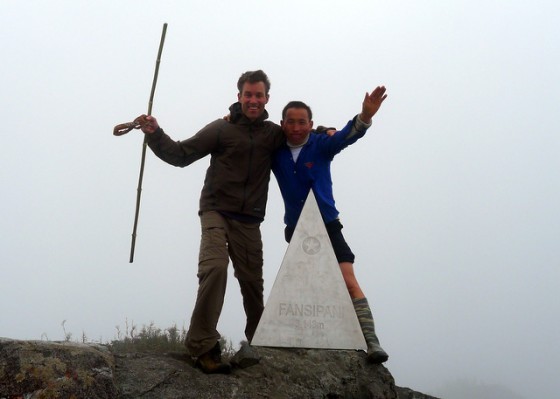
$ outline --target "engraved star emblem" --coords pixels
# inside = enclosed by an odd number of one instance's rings
[[[303,249],[306,254],[310,255],[314,255],[318,253],[321,247],[321,245],[319,241],[314,237],[308,237],[303,241],[302,246]]]

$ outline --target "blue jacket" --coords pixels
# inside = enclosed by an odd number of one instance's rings
[[[296,162],[293,161],[292,154],[288,146],[284,143],[275,154],[272,166],[272,170],[278,183],[284,201],[285,209],[284,221],[287,226],[295,227],[299,218],[310,189],[312,188],[325,224],[338,218],[339,213],[335,206],[330,168],[331,162],[336,154],[365,135],[366,130],[355,133],[351,138],[347,138],[352,130],[353,121],[349,121],[345,127],[334,135],[329,137],[328,135],[311,133],[307,142],[301,150]]]

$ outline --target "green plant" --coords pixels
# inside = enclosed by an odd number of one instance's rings
[[[161,352],[186,352],[185,343],[187,332],[184,327],[179,328],[175,324],[165,329],[161,329],[155,326],[154,322],[150,322],[150,324],[142,326],[138,332],[137,326],[132,323],[129,327],[128,320],[126,322],[126,335],[123,336],[119,326],[116,326],[117,332],[117,339],[111,342],[112,349],[116,352],[150,351]],[[220,337],[220,345],[222,349],[222,356],[226,361],[232,358],[236,351],[232,342],[225,337]]]
[[[145,350],[162,352],[173,351],[184,351],[184,341],[186,337],[186,330],[183,328],[180,329],[175,325],[163,330],[159,328],[152,322],[148,325],[144,325],[138,332],[137,327],[133,322],[130,327],[127,320],[126,325],[126,335],[122,336],[120,329],[117,325],[117,339],[111,342],[112,348],[117,351],[140,351]]]

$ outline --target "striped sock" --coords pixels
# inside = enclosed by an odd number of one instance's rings
[[[354,298],[352,300],[356,314],[362,330],[364,336],[368,344],[372,343],[378,345],[379,345],[379,341],[375,333],[374,321],[371,310],[368,303],[367,298]]]

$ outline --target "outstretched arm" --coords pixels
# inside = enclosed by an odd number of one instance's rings
[[[370,124],[372,118],[376,113],[379,109],[382,103],[387,97],[386,90],[385,86],[379,86],[374,89],[372,93],[370,94],[366,92],[362,105],[362,111],[359,116],[360,120],[366,124]]]

